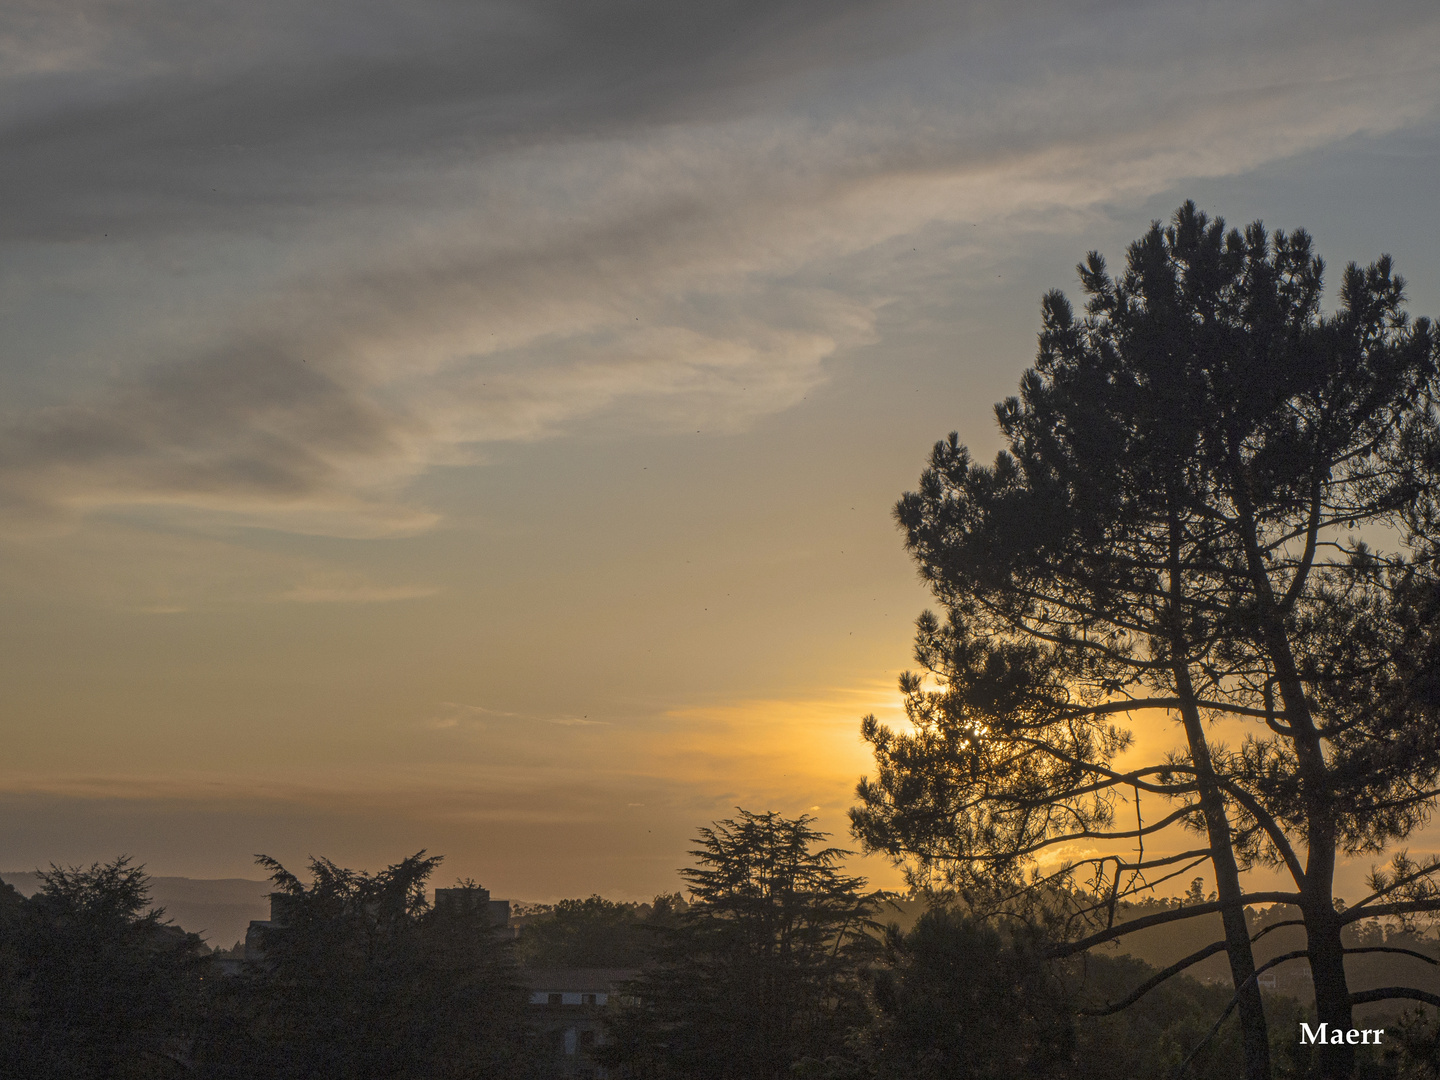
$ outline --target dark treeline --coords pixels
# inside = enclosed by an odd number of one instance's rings
[[[0,1068],[5,1076],[36,1078],[528,1078],[594,1076],[731,1080],[1044,1077],[1096,1080],[1180,1075],[1231,1080],[1241,1052],[1234,1022],[1213,1030],[1234,994],[1230,984],[1175,976],[1118,1013],[1097,1015],[1155,977],[1158,969],[1138,958],[1101,951],[1056,959],[1035,919],[981,920],[963,905],[887,898],[847,874],[810,819],[744,812],[702,830],[685,891],[641,906],[591,896],[525,915],[518,937],[490,919],[484,905],[431,904],[425,888],[441,859],[418,854],[371,875],[314,860],[308,883],[270,860],[278,920],[259,930],[250,960],[213,952],[148,906],[145,874],[124,859],[86,869],[52,869],[33,898],[0,891]],[[525,988],[525,973],[544,968],[604,969],[623,973],[617,993],[599,1013],[604,1032],[593,1047],[568,1055]],[[1365,1079],[1440,1077],[1440,1029],[1417,1012],[1388,1018],[1386,1045],[1361,1050],[1356,1075]],[[1315,1064],[1293,1034],[1314,1012],[1292,997],[1266,994],[1276,1077],[1309,1076]],[[1440,957],[1440,942],[1408,938],[1409,947]],[[1369,925],[1358,934],[1385,941],[1384,930]]]
[[[372,876],[315,860],[308,886],[268,859],[284,921],[260,929],[256,954],[241,962],[215,952],[149,907],[146,875],[123,858],[104,866],[50,870],[36,895],[25,900],[7,885],[0,892],[0,1068],[5,1076],[37,1078],[283,1078],[527,1077],[544,1075],[509,943],[498,936],[484,912],[438,909],[427,902],[425,883],[440,860],[419,854]]]

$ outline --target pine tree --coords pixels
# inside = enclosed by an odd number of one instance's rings
[[[1056,951],[1083,949],[1134,927],[1110,925],[1119,899],[1206,862],[1214,869],[1218,898],[1158,918],[1222,914],[1228,958],[1237,989],[1250,1080],[1269,1075],[1265,1032],[1243,906],[1283,900],[1302,909],[1320,1019],[1348,1029],[1352,1004],[1387,996],[1426,997],[1411,988],[1352,994],[1344,977],[1342,927],[1360,917],[1436,910],[1435,864],[1400,863],[1375,878],[1374,894],[1341,913],[1331,893],[1338,855],[1386,852],[1429,816],[1440,774],[1436,681],[1437,434],[1434,413],[1440,335],[1403,311],[1404,285],[1387,258],[1344,270],[1338,311],[1322,313],[1323,267],[1307,234],[1227,229],[1188,203],[1130,247],[1126,272],[1114,279],[1096,252],[1078,270],[1089,304],[1080,318],[1059,291],[1045,296],[1038,362],[996,414],[1008,447],[989,467],[974,462],[955,434],[936,446],[919,488],[896,507],[908,546],[946,616],[920,618],[915,655],[928,675],[902,679],[913,735],[865,722],[880,772],[861,786],[853,825],[867,847],[910,861],[918,874],[999,891],[1045,887],[1075,897],[1072,914],[1092,929]],[[1173,754],[1119,767],[1138,717],[1176,717],[1183,737]],[[1134,856],[1107,852],[1038,881],[1033,861],[1044,849],[1072,841],[1130,840]],[[1178,822],[1203,837],[1192,850],[1163,858],[1144,852],[1144,838]],[[1295,891],[1245,894],[1239,874],[1258,863],[1285,869]],[[1222,719],[1247,728],[1238,746],[1211,744],[1210,722]],[[1326,1047],[1325,1076],[1348,1076],[1351,1051]]]
[[[825,838],[808,815],[790,820],[774,812],[759,814],[741,810],[738,816],[701,829],[696,866],[682,871],[692,899],[673,927],[661,930],[655,958],[629,991],[634,1001],[615,1022],[607,1060],[626,1067],[635,1077],[734,1080],[768,1080],[788,1076],[796,1063],[820,1061],[842,1049],[846,1033],[861,1013],[859,967],[879,946],[871,931],[877,898],[864,892],[865,880],[843,874],[838,866],[849,852],[820,845]]]

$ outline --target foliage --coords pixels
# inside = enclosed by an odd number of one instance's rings
[[[1440,1023],[1433,1014],[1418,1008],[1402,1012],[1393,1024],[1385,1024],[1388,1042],[1382,1055],[1382,1066],[1388,1066],[1387,1071],[1373,1070],[1374,1074],[1389,1080],[1440,1080]]]
[[[200,1008],[205,948],[198,938],[164,922],[162,910],[150,909],[148,881],[143,869],[122,856],[107,864],[68,868],[50,867],[36,896],[21,902],[11,889],[0,900],[0,977],[5,981],[6,1019],[0,1026],[0,1056],[16,1074],[37,1078],[148,1078],[178,1075],[188,1063],[189,1038]]]
[[[665,922],[683,903],[678,896],[658,897],[654,905],[617,902],[594,895],[587,898],[561,900],[546,913],[528,918],[517,943],[517,960],[526,967],[577,968],[639,968],[647,959],[652,938],[650,929]]]
[[[808,815],[793,819],[741,810],[738,816],[701,829],[696,866],[681,872],[689,887],[690,904],[672,927],[659,929],[654,958],[630,989],[635,1002],[622,1011],[612,1026],[608,1058],[638,1078],[680,1077],[770,1080],[843,1051],[847,1032],[863,1014],[859,968],[877,949],[871,930],[877,899],[863,892],[864,880],[842,874],[837,866],[847,852],[819,845],[825,838]]]
[[[885,963],[871,975],[877,1024],[867,1040],[867,1057],[876,1080],[941,1080],[960,1075],[977,1080],[1008,1080],[1013,1077],[1063,1074],[1074,1056],[1075,1032],[1064,986],[1029,939],[1004,940],[998,930],[943,907],[924,913],[908,935],[891,927],[885,938]]]
[[[702,832],[690,907],[671,895],[644,906],[576,901],[571,913],[637,912],[655,946],[646,974],[631,989],[642,996],[615,1014],[610,1059],[632,1077],[808,1077],[817,1080],[1038,1077],[1054,1080],[1112,1080],[1169,1075],[1204,1042],[1185,1075],[1193,1080],[1230,1080],[1241,1037],[1232,1022],[1205,1039],[1232,992],[1223,983],[1169,978],[1122,1012],[1094,1015],[1157,975],[1156,965],[1101,950],[1055,960],[1030,926],[1013,918],[998,925],[951,907],[932,907],[904,934],[895,925],[876,935],[874,898],[842,873],[808,820],[744,814]],[[265,935],[266,957],[242,977],[216,978],[199,942],[146,911],[146,878],[123,859],[103,867],[52,872],[47,888],[30,900],[0,888],[0,1075],[284,1080],[288,1077],[513,1077],[553,1075],[554,1065],[528,1031],[506,944],[475,905],[428,906],[422,885],[436,863],[420,854],[371,876],[318,861],[307,884],[273,864],[282,920]],[[1435,1076],[1439,1038],[1433,1020],[1419,1013],[1363,1022],[1387,1028],[1386,1046],[1360,1050],[1355,1080],[1417,1080]],[[1310,1077],[1316,1056],[1294,1038],[1300,1019],[1315,1022],[1297,1001],[1267,995],[1277,1077]],[[1434,957],[1438,946],[1397,921],[1362,920],[1348,926],[1345,944],[1360,949],[1402,948]],[[1358,978],[1385,985],[1415,957],[1373,951],[1351,958]],[[1250,913],[1263,947],[1287,935],[1297,908]],[[1130,906],[1120,917],[1139,918],[1206,898],[1192,888],[1185,897]]]
[[[1107,939],[1118,901],[1208,861],[1216,874],[1218,899],[1166,917],[1221,913],[1233,979],[1245,988],[1254,969],[1243,912],[1246,902],[1293,902],[1302,909],[1322,1019],[1347,1027],[1352,999],[1345,982],[1341,929],[1354,918],[1440,907],[1428,879],[1437,866],[1395,865],[1354,910],[1337,913],[1331,891],[1337,855],[1381,852],[1429,818],[1440,777],[1435,668],[1440,581],[1436,573],[1436,331],[1403,312],[1404,285],[1387,258],[1343,272],[1338,312],[1322,314],[1323,268],[1305,232],[1229,231],[1188,204],[1130,247],[1126,272],[1113,279],[1096,252],[1078,270],[1089,301],[1082,319],[1058,291],[1045,296],[1038,362],[996,412],[1008,448],[989,467],[974,462],[955,434],[936,446],[919,488],[896,506],[908,545],[946,617],[918,620],[915,655],[928,678],[907,674],[900,682],[914,733],[894,732],[868,717],[862,730],[877,754],[878,776],[861,784],[853,827],[866,846],[909,861],[918,883],[1000,897],[1038,887],[1081,898],[1069,926],[1084,944]],[[1125,722],[1148,713],[1176,715],[1185,741],[1168,756],[1118,766],[1133,734]],[[1037,879],[1036,856],[1060,843],[1130,840],[1134,856],[1105,853]],[[1258,992],[1242,989],[1250,1076],[1267,1072]],[[1191,852],[1147,857],[1143,838],[1177,822],[1204,836]],[[1257,863],[1285,869],[1296,891],[1242,895],[1238,874]],[[1239,747],[1211,746],[1204,721],[1221,717],[1250,727]],[[1343,1075],[1345,1050],[1324,1066]],[[1383,553],[1360,539],[1388,539]]]
[[[1188,1080],[1232,1080],[1241,1036],[1234,1024],[1224,1025],[1210,1038],[1210,1028],[1233,994],[1229,986],[1181,976],[1166,980],[1127,1010],[1099,1017],[1093,1013],[1156,975],[1157,968],[1131,956],[1098,951],[1060,961],[1047,959],[1043,944],[1025,924],[977,919],[955,907],[935,907],[924,913],[907,935],[889,927],[882,961],[871,973],[873,1020],[856,1040],[865,1078],[880,1079],[1051,1077],[1055,1080],[1128,1080],[1133,1077],[1171,1077],[1188,1058]],[[1299,1019],[1307,1017],[1294,999],[1270,995],[1265,1004],[1272,1021],[1272,1056],[1291,1065]],[[1299,1077],[1309,1061],[1297,1059]]]
[[[426,901],[425,883],[440,861],[421,852],[374,874],[347,870],[323,859],[311,860],[312,882],[307,885],[273,859],[261,857],[276,886],[275,922],[260,935],[263,959],[233,984],[229,1013],[219,1015],[208,1045],[205,1062],[213,1075],[380,1080],[421,1075],[453,1078],[522,1076],[530,1069],[524,993],[516,981],[507,941],[496,934],[484,905],[455,905],[453,909],[433,910]]]
[[[0,881],[0,1055],[17,1055],[19,1046],[24,1042],[27,1013],[26,993],[21,974],[21,921],[24,917],[25,899],[8,883]]]

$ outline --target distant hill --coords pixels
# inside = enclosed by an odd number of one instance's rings
[[[165,917],[187,931],[199,934],[212,948],[226,948],[243,939],[250,920],[268,919],[270,882],[262,880],[236,879],[192,879],[184,877],[155,877],[150,880],[153,905],[165,909]],[[41,882],[35,872],[0,872],[0,878],[26,896],[36,892]]]

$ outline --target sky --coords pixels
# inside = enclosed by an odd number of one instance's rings
[[[1416,314],[1440,315],[1440,7],[1428,2],[1115,2],[478,0],[248,0],[11,0],[0,9],[0,776],[0,870],[133,856],[156,874],[256,878],[255,853],[376,869],[422,848],[447,856],[440,877],[474,877],[498,896],[644,898],[675,889],[697,827],[742,808],[808,814],[847,844],[846,810],[868,763],[858,719],[898,716],[897,674],[911,665],[911,625],[927,602],[890,515],[935,441],[954,429],[983,458],[999,448],[991,411],[1033,360],[1043,291],[1075,288],[1074,265],[1092,248],[1111,256],[1189,197],[1229,222],[1309,229],[1331,268],[1393,254]],[[852,865],[883,885],[895,870],[872,858]]]

